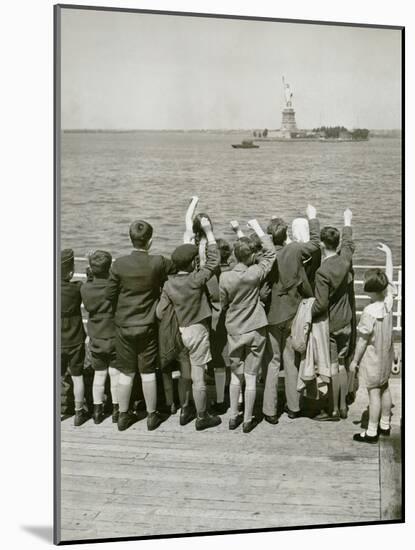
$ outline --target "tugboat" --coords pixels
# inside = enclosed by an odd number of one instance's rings
[[[252,148],[259,148],[259,145],[255,145],[252,140],[244,140],[239,144],[232,144],[232,147],[235,148],[247,148],[245,149]]]

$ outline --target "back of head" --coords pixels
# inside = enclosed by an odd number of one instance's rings
[[[135,248],[147,248],[153,234],[153,229],[151,225],[147,222],[142,220],[137,220],[132,222],[130,226],[129,231],[130,238],[132,243]]]
[[[292,230],[293,240],[295,241],[304,243],[309,242],[310,238],[309,227],[308,220],[304,218],[295,218],[292,223]]]
[[[171,258],[174,264],[179,271],[192,271],[192,263],[194,259],[198,253],[198,248],[196,245],[187,243],[177,247],[172,254]]]
[[[222,264],[227,263],[228,260],[232,253],[231,247],[229,243],[224,239],[220,238],[219,237],[216,241],[220,256],[221,262]]]
[[[237,261],[249,265],[252,261],[254,253],[252,241],[249,238],[245,237],[244,238],[238,239],[235,243],[233,249],[234,255]]]
[[[204,232],[201,226],[201,219],[206,217],[209,221],[213,229],[213,225],[211,220],[209,216],[205,213],[200,213],[195,216],[195,217],[194,216],[192,229],[197,241],[199,241],[202,236],[204,236]]]
[[[263,249],[263,245],[261,240],[259,236],[258,236],[256,232],[252,232],[249,234],[249,238],[252,244],[253,251],[256,253],[261,251]]]
[[[73,273],[74,269],[74,253],[72,249],[63,249],[61,252],[61,279],[67,279],[71,277]]]
[[[110,253],[106,251],[100,250],[96,250],[89,257],[89,263],[93,276],[100,278],[107,277],[111,266],[112,261],[112,257]]]
[[[327,249],[331,251],[336,251],[339,245],[340,239],[340,233],[338,229],[330,226],[325,226],[327,227],[322,228],[320,235],[320,239]]]
[[[270,221],[267,227],[267,233],[271,235],[274,245],[278,245],[282,246],[287,239],[287,231],[288,227],[285,221],[281,218],[275,218]]]
[[[364,275],[364,291],[374,293],[382,293],[387,287],[389,283],[388,279],[384,271],[378,268],[374,268],[366,271]]]

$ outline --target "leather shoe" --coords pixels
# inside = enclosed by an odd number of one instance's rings
[[[83,409],[75,411],[74,424],[74,426],[80,426],[90,419],[90,414],[84,409]]]
[[[196,418],[196,414],[195,409],[191,406],[181,407],[180,419],[179,417],[179,422],[181,426],[185,426],[186,425]]]
[[[197,431],[199,431],[213,427],[218,426],[222,422],[220,417],[216,415],[211,415],[205,412],[203,415],[199,416],[196,418],[195,427]]]
[[[243,421],[243,415],[239,415],[237,416],[229,419],[229,429],[231,430],[235,430]]]
[[[221,415],[225,414],[228,408],[225,402],[220,403],[214,402],[211,406],[210,408],[212,413],[216,415]]]
[[[250,421],[246,422],[243,423],[243,431],[244,433],[248,433],[252,431],[259,423],[259,421],[256,417],[252,417]]]
[[[119,431],[123,431],[127,429],[132,425],[138,421],[137,417],[133,412],[129,411],[127,412],[119,412],[118,420],[117,423],[118,429]]]
[[[385,436],[390,436],[391,430],[390,426],[388,429],[382,429],[379,425],[378,431],[378,435]]]
[[[266,421],[271,424],[274,425],[278,424],[278,416],[276,415],[265,415],[264,413],[264,417],[265,421]]]
[[[359,442],[363,442],[371,444],[376,444],[378,441],[378,435],[373,436],[369,436],[365,431],[362,435],[362,433],[354,434],[353,439],[355,441]]]
[[[340,421],[340,416],[338,412],[338,411],[331,413],[333,414],[329,414],[325,411],[322,411],[317,415],[312,418],[313,420],[318,421]]]
[[[154,430],[158,427],[167,419],[169,415],[160,413],[161,412],[155,411],[153,412],[148,414],[147,419],[147,428],[150,432]]]

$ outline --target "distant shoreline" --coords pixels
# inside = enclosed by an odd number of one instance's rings
[[[253,129],[244,129],[239,129],[63,129],[62,133],[68,134],[91,133],[140,133],[144,132],[161,133],[195,133],[218,134],[216,133],[225,134],[239,134],[245,132],[251,134]],[[402,136],[402,131],[399,129],[380,129],[376,130],[370,130],[370,137],[380,137],[397,138]]]

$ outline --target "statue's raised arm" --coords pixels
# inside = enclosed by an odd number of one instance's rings
[[[292,100],[293,94],[291,91],[290,84],[285,82],[284,76],[283,78],[282,76],[285,99],[287,109],[292,107]]]

